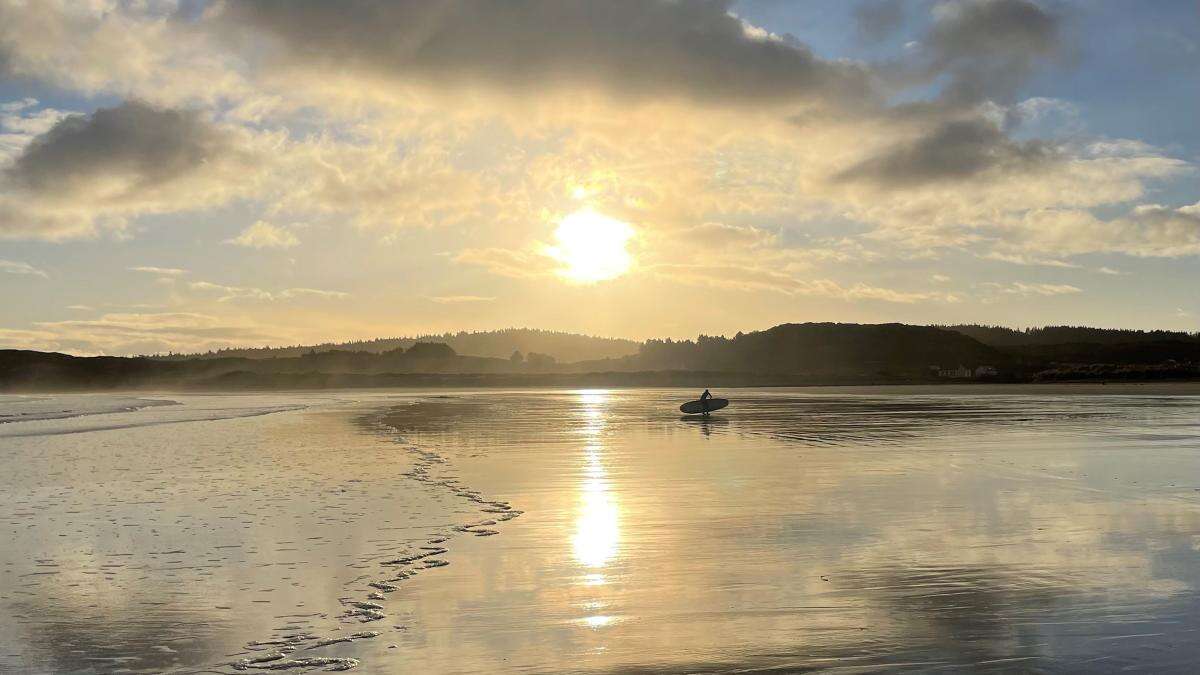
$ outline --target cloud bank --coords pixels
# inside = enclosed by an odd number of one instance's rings
[[[350,0],[334,3],[317,0],[270,0],[251,2],[225,0],[214,13],[230,35],[259,49],[258,36],[273,37],[264,63],[270,67],[349,72],[383,82],[409,82],[438,87],[481,87],[523,95],[593,86],[622,97],[659,98],[676,96],[699,102],[738,106],[796,102],[855,101],[871,95],[870,72],[858,65],[821,59],[796,41],[753,29],[731,13],[732,1],[669,2],[637,0],[484,0],[476,3],[453,0]]]

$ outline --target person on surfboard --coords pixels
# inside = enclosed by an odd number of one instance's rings
[[[708,416],[709,412],[708,407],[708,400],[714,398],[707,388],[700,397],[699,399],[701,402],[703,410],[702,411],[703,416]]]

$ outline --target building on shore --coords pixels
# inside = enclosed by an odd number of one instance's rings
[[[960,365],[956,368],[952,369],[942,369],[938,371],[938,376],[943,378],[956,379],[969,379],[974,376],[974,372],[972,369],[962,365]]]

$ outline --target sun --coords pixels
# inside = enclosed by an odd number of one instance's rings
[[[628,224],[588,209],[582,209],[563,218],[554,234],[557,245],[547,248],[547,253],[564,265],[559,274],[570,280],[582,283],[591,283],[613,279],[626,273],[631,267],[632,257],[627,248],[627,244],[634,235],[634,229]]]

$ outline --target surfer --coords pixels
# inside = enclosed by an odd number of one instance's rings
[[[714,398],[707,388],[700,397],[699,399],[701,402],[703,410],[702,414],[707,417],[709,413],[708,406],[708,400]]]

